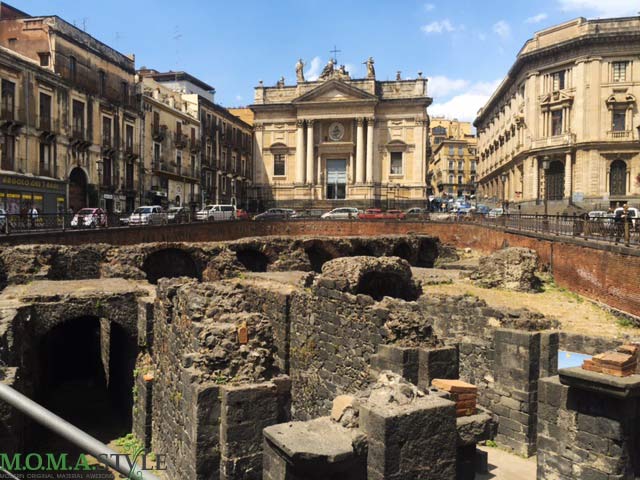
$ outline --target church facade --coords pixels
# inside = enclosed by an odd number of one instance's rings
[[[317,81],[304,81],[301,61],[297,64],[297,85],[287,86],[282,78],[275,87],[256,86],[254,103],[251,107],[254,113],[255,146],[254,195],[263,209],[274,205],[293,208],[329,208],[343,206],[398,208],[423,205],[426,200],[426,184],[429,120],[427,109],[432,100],[427,95],[427,80],[420,74],[413,80],[377,81],[372,58],[367,62],[368,78],[352,79],[342,66],[337,70],[331,60]]]

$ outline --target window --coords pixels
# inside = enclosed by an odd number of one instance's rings
[[[235,154],[232,154],[232,171],[235,172],[236,172],[237,168],[237,158]]]
[[[274,176],[285,176],[286,174],[286,170],[285,168],[286,162],[285,160],[286,158],[284,154],[275,154],[274,157]]]
[[[159,164],[161,159],[161,146],[158,142],[154,142],[153,147],[153,159],[154,163]],[[158,165],[155,167],[158,168]]]
[[[77,100],[73,100],[72,106],[73,120],[73,136],[84,138],[84,103]]]
[[[565,88],[565,71],[559,71],[561,72],[556,72],[552,74],[552,91],[556,92]]]
[[[551,132],[553,136],[561,135],[563,132],[563,110],[556,110],[551,112]]]
[[[390,171],[391,175],[403,175],[403,156],[402,152],[391,152]]]
[[[455,147],[453,146],[449,146],[449,155],[451,156],[455,155]]]
[[[40,66],[44,67],[48,67],[49,65],[50,60],[50,56],[49,52],[39,52],[38,54],[39,58]]]
[[[52,146],[50,143],[40,142],[40,175],[47,176],[54,176],[52,157]]]
[[[70,55],[69,60],[69,78],[73,81],[75,81],[77,76],[77,61],[75,57]]]
[[[112,127],[112,123],[111,118],[104,116],[102,118],[102,134],[103,146],[108,147],[112,147],[112,139],[111,135]]]
[[[435,137],[434,142],[435,145],[437,145],[441,143],[442,143],[443,139],[444,138],[439,137]]]
[[[612,131],[617,132],[626,131],[626,108],[614,108],[612,112]]]
[[[134,129],[133,125],[126,124],[125,127],[125,147],[127,152],[133,152],[133,145]]]
[[[434,135],[446,136],[447,132],[446,128],[445,128],[441,126],[437,126],[432,129],[433,136]]]
[[[460,185],[464,183],[463,181],[463,177],[462,175],[458,175],[457,179],[458,181],[457,183]]]
[[[454,183],[454,176],[453,174],[449,174],[449,182],[447,183],[452,184]]]
[[[627,69],[629,62],[625,61],[619,62],[612,62],[612,68],[613,82],[623,82],[627,81]]]
[[[472,160],[470,164],[470,168],[472,172],[475,172],[477,167],[477,162],[474,160]]]
[[[51,96],[47,94],[41,92],[39,95],[39,129],[46,131],[51,131]]]
[[[454,170],[455,166],[455,161],[453,160],[449,160],[449,170]]]
[[[462,160],[458,161],[458,170],[464,170],[464,162],[465,161]]]
[[[3,143],[1,151],[0,165],[2,170],[7,170],[11,171],[14,170],[15,165],[15,137],[10,135],[5,135],[2,139]]]
[[[461,146],[459,146],[458,149],[458,154],[459,156],[463,156],[464,152],[464,148]]]
[[[106,95],[107,87],[107,83],[106,72],[103,70],[99,70],[98,75],[98,81],[99,95],[104,96]]]
[[[1,108],[4,118],[9,118],[13,119],[14,115],[15,105],[15,83],[3,79],[1,83],[2,90],[1,97]]]
[[[176,169],[178,175],[182,174],[182,152],[178,150],[177,152],[176,150]]]
[[[104,186],[112,186],[112,177],[113,173],[112,166],[112,161],[109,157],[103,159],[103,171],[102,178]]]
[[[195,155],[191,155],[190,157],[191,165],[190,164],[191,172],[191,176],[195,178],[196,178],[196,172],[197,168],[196,161],[196,157]]]
[[[128,82],[121,82],[121,94],[123,103],[128,103],[129,97],[129,87]]]

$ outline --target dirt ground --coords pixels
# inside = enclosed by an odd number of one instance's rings
[[[454,295],[470,294],[480,298],[495,308],[526,308],[558,319],[563,330],[587,335],[611,337],[640,337],[640,328],[628,326],[629,322],[617,317],[589,299],[557,286],[550,276],[541,273],[540,277],[544,283],[542,293],[524,293],[477,287],[466,275],[473,264],[477,262],[480,254],[476,252],[468,252],[457,264],[463,269],[456,269],[456,264],[445,265],[446,270],[414,268],[414,276],[423,281],[423,289],[426,294],[435,293]]]

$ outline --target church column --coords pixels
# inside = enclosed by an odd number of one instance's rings
[[[304,139],[304,122],[301,120],[297,120],[297,125],[296,142],[297,140],[296,149],[296,163],[295,182],[298,184],[303,184],[305,181],[305,162]]]
[[[362,183],[365,181],[364,160],[364,130],[363,126],[364,120],[363,118],[357,118],[357,133],[356,156],[356,183]]]
[[[367,120],[367,136],[366,159],[366,183],[373,183],[374,181],[373,163],[374,149],[374,144],[373,140],[374,132],[375,119],[372,117]]]
[[[313,120],[307,120],[306,159],[306,179],[307,183],[313,185],[315,184],[314,165],[314,133]]]
[[[565,165],[565,174],[564,197],[570,199],[572,194],[572,180],[573,174],[572,176],[573,171],[572,162],[572,153],[570,152],[566,154]]]

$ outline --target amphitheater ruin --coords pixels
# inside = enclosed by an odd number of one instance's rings
[[[617,377],[575,368],[557,370],[559,349],[591,355],[639,340],[635,337],[604,337],[565,331],[557,319],[518,306],[498,307],[462,290],[457,294],[435,293],[424,288],[428,279],[443,280],[453,273],[488,280],[481,264],[495,269],[489,288],[536,289],[535,278],[526,278],[527,271],[549,268],[543,254],[530,249],[501,248],[472,268],[460,259],[466,246],[442,235],[410,232],[384,235],[315,235],[259,236],[233,240],[185,242],[42,244],[2,247],[0,254],[0,358],[3,381],[104,440],[111,429],[131,432],[146,449],[166,456],[165,478],[173,480],[238,479],[474,479],[492,457],[476,447],[487,442],[524,457],[537,456],[537,479],[633,479],[640,475],[640,376]],[[46,432],[6,404],[0,404],[0,443],[3,451],[47,450],[56,442]],[[628,311],[628,318],[636,319],[638,311]],[[514,273],[514,263],[524,267]]]

